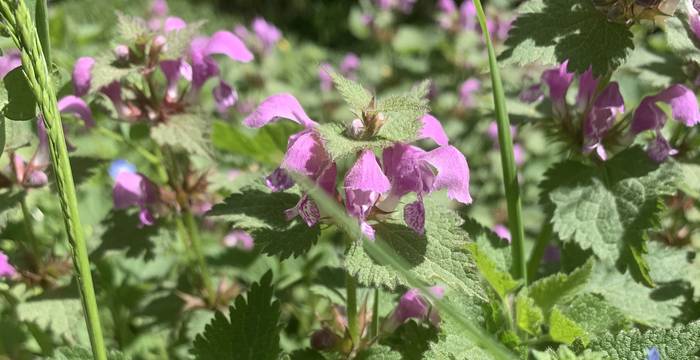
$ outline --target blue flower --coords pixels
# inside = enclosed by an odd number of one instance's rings
[[[136,167],[129,162],[123,159],[117,159],[111,163],[108,171],[111,178],[116,180],[117,175],[123,172],[136,173]]]
[[[653,347],[649,349],[648,354],[647,360],[661,360],[661,356],[657,347]]]

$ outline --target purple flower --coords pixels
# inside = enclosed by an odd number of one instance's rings
[[[356,72],[360,65],[360,58],[356,54],[352,53],[348,53],[343,59],[340,65],[340,71],[344,76],[352,79],[356,77]]]
[[[661,360],[661,356],[659,351],[657,347],[654,346],[649,349],[647,356],[647,360]]]
[[[421,118],[423,125],[418,139],[431,139],[441,146],[448,145],[449,140],[443,128],[438,119],[428,113]]]
[[[511,242],[511,234],[508,228],[502,224],[495,224],[492,230],[495,234],[502,239],[506,241],[510,244]]]
[[[219,74],[219,69],[218,65],[212,56],[219,54],[227,56],[233,60],[245,63],[249,62],[253,60],[253,55],[239,38],[232,33],[227,31],[218,31],[210,37],[197,37],[190,43],[189,58],[191,62],[192,74],[192,82],[193,88],[198,89],[210,78]]]
[[[591,69],[590,68],[582,74],[579,80],[579,89],[576,100],[578,110],[581,112],[584,112],[594,99],[593,99],[596,89],[598,85],[598,80],[594,77]]]
[[[437,309],[433,308],[430,302],[425,296],[421,294],[419,289],[411,289],[401,297],[397,306],[385,321],[382,328],[386,332],[392,332],[409,319],[415,319],[421,321],[428,321],[435,326],[439,326],[440,318]],[[428,289],[435,298],[440,299],[444,297],[444,288],[440,286],[435,286]]]
[[[364,150],[359,156],[356,162],[346,175],[344,184],[346,198],[345,200],[348,213],[358,219],[364,234],[370,239],[374,239],[374,231],[366,221],[368,215],[381,195],[390,190],[391,185],[378,163],[375,154],[370,150]]]
[[[84,122],[86,128],[90,128],[96,125],[92,115],[91,111],[85,101],[78,97],[72,95],[68,95],[60,99],[57,104],[60,113],[65,114],[73,114]]]
[[[168,8],[167,1],[165,0],[154,0],[151,5],[150,12],[151,17],[165,17],[168,13]]]
[[[90,57],[80,57],[76,62],[74,66],[72,74],[72,79],[75,96],[82,96],[88,93],[90,89],[91,81],[91,72],[95,62],[94,58]]]
[[[316,331],[311,335],[310,342],[312,348],[317,350],[324,351],[328,351],[333,349],[340,342],[341,338],[330,329],[324,326],[322,329]]]
[[[596,99],[586,117],[583,124],[584,146],[584,153],[589,153],[595,150],[598,157],[602,160],[607,160],[607,154],[602,143],[603,139],[607,133],[612,127],[618,115],[624,113],[624,101],[620,92],[617,82],[612,82],[606,87]],[[591,95],[584,95],[590,98]]]
[[[254,240],[252,236],[248,232],[241,230],[233,230],[224,237],[223,242],[225,246],[232,248],[238,248],[243,250],[248,251],[252,250],[254,246]]]
[[[268,188],[269,188],[274,192],[278,192],[286,190],[292,187],[294,183],[292,179],[287,172],[287,171],[279,167],[270,174],[270,175],[265,178],[265,182]]]
[[[19,51],[15,49],[13,49],[3,54],[5,55],[0,56],[0,79],[4,78],[8,73],[21,65],[21,57]]]
[[[696,0],[686,2],[690,28],[696,38],[700,39],[700,16],[699,12],[700,8],[700,3]]]
[[[538,83],[526,88],[522,90],[519,96],[520,101],[527,103],[533,103],[541,101],[544,97],[544,94],[541,88],[541,84]]]
[[[542,73],[542,81],[548,86],[550,98],[553,104],[554,112],[557,116],[562,118],[565,117],[567,111],[566,106],[566,93],[574,78],[574,74],[567,71],[568,59],[557,68],[548,70]]]
[[[140,173],[123,171],[117,174],[112,192],[115,209],[124,209],[132,207],[140,207],[139,219],[142,225],[150,226],[154,224],[154,218],[147,206],[157,203],[159,199],[159,188],[149,179]]]
[[[666,120],[666,115],[663,110],[656,105],[657,102],[666,102],[671,108],[672,117],[689,127],[696,125],[700,120],[700,112],[695,94],[691,90],[680,84],[675,84],[653,96],[648,96],[643,99],[633,115],[631,130],[634,135],[649,130],[654,130],[656,133],[656,139],[647,150],[651,158],[656,161],[663,161],[668,157],[676,153],[661,133],[661,130],[665,124]]]
[[[472,30],[476,29],[477,25],[476,17],[477,13],[476,8],[473,2],[469,0],[465,0],[461,5],[459,11],[460,9],[460,17],[459,22],[461,27],[466,30]]]
[[[474,105],[474,93],[480,89],[481,85],[480,80],[472,78],[465,81],[461,84],[459,92],[460,94],[460,102],[464,107],[469,108]]]
[[[279,29],[262,18],[257,16],[253,21],[251,26],[256,36],[262,45],[263,52],[269,52],[279,41],[281,39],[282,35]]]
[[[16,270],[9,262],[8,256],[1,251],[0,252],[0,278],[4,278],[2,277],[9,278],[14,277],[16,274]]]
[[[226,114],[230,108],[234,106],[238,98],[238,95],[235,89],[234,89],[228,84],[222,80],[221,80],[217,86],[213,90],[213,94],[215,101],[217,105],[217,109],[220,114]]]

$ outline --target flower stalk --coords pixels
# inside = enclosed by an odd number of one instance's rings
[[[0,0],[0,14],[5,22],[14,43],[20,49],[23,71],[37,100],[47,133],[49,145],[60,202],[75,268],[81,296],[94,358],[100,360],[107,360],[104,341],[92,279],[88,254],[78,210],[75,186],[56,98],[56,94],[52,84],[45,54],[42,50],[42,43],[29,11],[24,1]],[[46,45],[48,45],[48,31],[45,8],[36,15],[43,17],[37,19],[37,23],[43,24],[42,31]]]
[[[190,244],[192,250],[196,258],[200,272],[201,279],[205,289],[208,303],[213,307],[216,305],[217,293],[213,285],[203,252],[202,253],[201,241],[199,234],[198,227],[195,219],[189,208],[183,210],[182,217],[189,236]]]
[[[524,233],[521,199],[517,174],[517,170],[514,158],[513,143],[510,131],[510,124],[507,111],[504,92],[495,52],[488,29],[485,14],[480,0],[474,0],[478,18],[488,52],[489,65],[498,131],[499,144],[503,173],[505,194],[507,201],[509,228],[512,235],[511,247],[513,263],[511,271],[515,278],[522,279],[526,286],[528,282],[527,265],[525,260]]]

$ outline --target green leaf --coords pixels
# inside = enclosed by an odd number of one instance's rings
[[[470,341],[461,328],[455,324],[453,320],[449,318],[444,318],[441,322],[441,331],[438,342],[431,343],[430,348],[425,354],[424,359],[439,360],[493,360],[496,359],[486,352]]]
[[[255,241],[255,246],[266,254],[277,255],[282,259],[306,253],[316,242],[320,235],[320,226],[310,227],[298,219],[290,221],[286,219],[284,211],[295,206],[300,199],[299,195],[286,192],[273,193],[265,186],[261,184],[256,184],[244,188],[240,191],[229,196],[223,203],[215,205],[207,215],[224,221],[232,222],[234,227],[250,231]]]
[[[333,71],[332,70],[329,74],[332,78],[337,90],[346,102],[356,114],[361,114],[371,103],[373,96],[371,93],[360,84],[352,80],[348,79],[342,75]]]
[[[672,52],[684,60],[700,63],[700,50],[698,47],[697,40],[694,34],[691,30],[688,23],[688,15],[684,6],[679,6],[673,16],[665,19],[665,29],[667,43]]]
[[[660,351],[661,359],[688,360],[697,359],[696,355],[700,350],[700,322],[696,322],[668,329],[652,329],[645,332],[635,329],[620,332],[616,334],[607,334],[592,342],[590,346],[591,350],[605,352],[608,358],[615,360],[631,360],[646,359],[650,348],[655,347]]]
[[[7,151],[15,150],[28,145],[33,141],[36,141],[36,136],[33,127],[33,123],[30,121],[8,121],[5,118],[5,132],[4,130],[5,138],[5,143],[4,150]]]
[[[527,295],[533,299],[536,305],[542,308],[545,313],[549,312],[554,306],[565,301],[583,290],[588,280],[590,279],[593,267],[593,262],[589,260],[581,267],[569,274],[558,273],[536,281],[531,284],[527,289]]]
[[[509,273],[499,269],[495,263],[483,252],[480,249],[476,243],[472,243],[467,246],[478,269],[480,274],[488,283],[498,295],[501,299],[505,299],[506,295],[516,289],[519,284],[519,282],[513,279]]]
[[[145,20],[135,16],[127,15],[117,11],[117,28],[120,39],[124,41],[125,44],[143,43],[152,33]]]
[[[385,118],[385,123],[380,129],[377,135],[378,137],[399,142],[409,143],[415,140],[421,131],[422,127],[421,117],[429,111],[427,96],[429,82],[425,81],[411,91],[407,94],[391,96],[381,99],[377,105],[377,111],[383,114]]]
[[[535,360],[602,360],[606,359],[604,353],[600,352],[593,352],[587,349],[582,354],[578,355],[570,349],[565,345],[561,345],[556,352],[552,348],[544,352],[534,350],[533,353]]]
[[[683,182],[680,186],[682,191],[683,191],[690,196],[696,199],[700,199],[700,165],[696,164],[684,163],[680,164],[683,174],[682,178]]]
[[[210,130],[208,122],[200,116],[193,114],[183,114],[172,117],[166,122],[151,128],[151,136],[155,142],[162,146],[169,146],[175,149],[191,154],[206,157],[211,157]]]
[[[73,346],[71,347],[63,347],[57,348],[52,356],[46,360],[93,360],[94,358],[92,352],[90,348],[84,347]],[[121,352],[114,350],[110,350],[108,354],[108,360],[127,360],[132,359]]]
[[[234,126],[222,121],[216,121],[213,123],[212,136],[212,143],[215,148],[237,155],[245,156],[259,162],[272,165],[276,165],[280,163],[286,151],[287,141],[290,135],[300,128],[290,122],[279,122],[265,126],[258,131],[253,135],[248,135],[239,127]]]
[[[120,81],[134,74],[138,74],[138,67],[113,63],[114,56],[110,53],[106,53],[95,57],[95,62],[92,69],[91,87],[94,91],[110,84],[115,81]]]
[[[618,67],[625,62],[634,46],[631,33],[625,25],[609,21],[606,14],[596,9],[593,2],[589,0],[531,0],[521,6],[519,16],[515,21],[506,41],[507,50],[500,56],[509,63],[523,65],[535,62],[547,65],[561,63],[568,59],[568,69],[573,72],[582,73],[590,67],[596,76],[604,76],[611,73]]]
[[[437,329],[432,326],[425,326],[413,321],[408,321],[402,325],[388,338],[382,342],[390,347],[395,351],[401,354],[401,360],[420,360],[424,359],[424,354],[430,347],[430,345],[438,340]]]
[[[367,349],[360,351],[354,359],[361,360],[401,360],[403,359],[400,353],[393,350],[387,346],[375,345]]]
[[[609,331],[615,333],[627,328],[631,323],[621,311],[607,302],[602,296],[588,293],[574,297],[568,304],[559,307],[566,316],[575,322],[585,330],[589,337],[593,339]]]
[[[199,21],[192,23],[188,23],[186,27],[175,31],[170,31],[165,34],[166,42],[167,46],[160,56],[160,60],[171,59],[178,59],[182,57],[188,49],[192,41],[199,33],[205,21]]]
[[[475,270],[465,250],[468,238],[467,234],[459,229],[462,221],[454,212],[442,206],[436,201],[430,198],[425,199],[426,219],[424,236],[419,235],[399,221],[381,223],[373,226],[379,237],[384,242],[409,264],[413,275],[429,284],[441,284],[466,297],[484,298]],[[367,253],[360,242],[354,241],[346,254],[345,265],[347,271],[354,275],[360,284],[373,287],[383,286],[393,290],[399,285],[410,287],[409,281],[389,266],[377,263]],[[398,208],[395,213],[403,214],[402,208]]]
[[[571,319],[562,313],[556,306],[551,313],[549,321],[549,336],[555,341],[570,345],[579,338],[586,345],[590,340],[584,329]]]
[[[56,335],[61,337],[71,344],[89,344],[87,330],[83,314],[83,309],[80,300],[76,299],[48,299],[42,300],[30,301],[18,304],[16,309],[18,318],[23,321],[36,323],[40,328],[45,329]]]
[[[18,212],[19,205],[21,200],[24,195],[20,191],[0,190],[0,230],[2,230],[7,224],[11,217]]]
[[[346,127],[338,123],[325,123],[316,128],[324,144],[324,148],[334,160],[356,155],[360,151],[366,149],[379,150],[393,145],[394,141],[379,138],[370,140],[359,140],[350,138],[346,136]]]
[[[648,268],[641,255],[645,252],[647,231],[656,227],[659,221],[661,196],[674,194],[681,175],[680,166],[671,161],[658,165],[651,161],[641,148],[634,147],[619,154],[600,167],[590,167],[574,161],[567,161],[557,164],[546,173],[546,179],[541,185],[544,204],[553,214],[554,230],[563,242],[574,242],[583,249],[592,249],[596,256],[609,263],[621,260],[636,274],[640,274],[646,284],[651,284]]]
[[[235,304],[229,308],[229,320],[219,311],[211,323],[205,327],[205,331],[195,338],[192,353],[198,360],[242,359],[257,360],[272,360],[277,359],[281,352],[279,331],[280,307],[279,301],[273,301],[272,272],[267,272],[258,283],[254,284],[247,293],[247,299],[242,296],[236,297]]]
[[[532,335],[538,335],[541,331],[541,326],[544,321],[544,315],[541,308],[537,306],[532,298],[525,296],[518,296],[516,300],[516,319],[518,327],[523,330]]]
[[[628,275],[619,273],[614,267],[598,264],[594,269],[591,279],[586,287],[585,292],[597,294],[601,296],[610,304],[616,308],[632,321],[646,326],[669,327],[674,323],[674,319],[681,314],[679,307],[683,304],[684,298],[678,294],[658,296],[664,293],[656,289],[650,289],[636,282]]]
[[[37,105],[36,98],[31,88],[29,83],[24,74],[21,65],[7,73],[3,79],[3,84],[7,92],[7,102],[2,111],[2,115],[11,120],[31,120],[36,118],[36,109]]]
[[[463,217],[464,221],[462,228],[468,233],[470,237],[478,246],[480,251],[484,253],[497,267],[500,271],[509,272],[512,263],[511,254],[511,249],[509,244],[497,235],[490,229],[484,226],[473,219],[468,217]]]

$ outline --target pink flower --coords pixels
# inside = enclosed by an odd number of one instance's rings
[[[555,115],[561,118],[565,116],[567,111],[566,106],[566,93],[574,78],[574,74],[567,71],[568,59],[557,68],[545,71],[542,75],[542,79],[549,89],[549,95],[553,105]]]
[[[238,248],[242,250],[249,251],[253,249],[254,245],[254,240],[252,236],[248,232],[241,230],[233,230],[224,237],[223,242],[225,246],[232,248]]]
[[[352,79],[356,77],[356,72],[360,65],[360,58],[356,54],[352,53],[348,53],[343,59],[340,65],[340,71],[344,76]]]
[[[461,84],[459,94],[460,92],[460,101],[463,106],[467,108],[474,106],[474,94],[481,88],[481,84],[479,80],[474,78],[472,78],[465,81]]]
[[[268,52],[272,50],[282,37],[280,30],[272,24],[267,22],[266,20],[261,17],[256,17],[253,21],[251,26],[253,31],[258,39],[262,45],[263,52]]]
[[[367,216],[381,195],[389,191],[391,185],[389,181],[382,171],[374,154],[371,150],[364,150],[360,155],[356,162],[347,174],[345,180],[346,207],[350,215],[358,219],[363,232],[370,239],[374,239],[374,230],[366,221]]]
[[[508,228],[502,224],[495,224],[492,230],[495,234],[502,239],[506,241],[510,244],[511,242],[511,234]]]
[[[601,93],[595,100],[585,119],[583,124],[584,144],[584,153],[589,153],[595,150],[598,157],[602,160],[607,160],[607,155],[602,142],[606,134],[613,126],[617,117],[625,111],[623,99],[616,82],[611,82]],[[589,100],[591,95],[588,95]]]
[[[411,289],[404,294],[400,299],[398,305],[385,321],[382,328],[385,332],[392,332],[409,319],[415,319],[421,321],[428,321],[435,326],[439,326],[440,318],[437,309],[435,309],[427,298],[421,294],[419,289]],[[444,288],[440,286],[435,286],[428,289],[436,299],[442,299],[444,296]]]
[[[139,173],[128,171],[121,171],[116,176],[112,194],[115,209],[124,209],[132,207],[140,207],[139,219],[142,225],[150,226],[154,224],[155,220],[148,206],[158,203],[160,197],[158,187],[150,179]]]
[[[21,57],[19,51],[15,49],[7,51],[4,55],[0,56],[0,79],[4,78],[8,73],[21,65]]]
[[[0,278],[4,277],[6,278],[10,278],[15,276],[16,274],[16,270],[9,262],[7,255],[0,251]]]
[[[95,62],[94,58],[90,57],[80,57],[76,62],[73,69],[72,76],[73,88],[75,96],[82,96],[88,93],[90,89],[91,81],[91,72]]]

